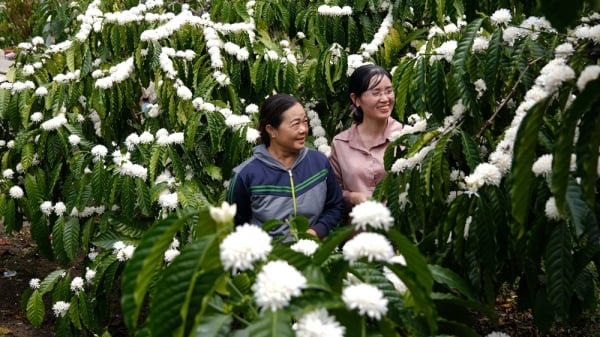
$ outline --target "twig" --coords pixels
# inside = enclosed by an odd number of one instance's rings
[[[543,57],[539,57],[528,63],[511,89],[509,93],[503,100],[496,109],[493,115],[489,119],[485,121],[481,129],[474,138],[479,139],[485,130],[488,126],[492,125],[494,120],[499,113],[507,103],[512,96],[514,96],[517,90],[518,85],[520,84],[524,76],[527,72],[531,65],[539,61]]]

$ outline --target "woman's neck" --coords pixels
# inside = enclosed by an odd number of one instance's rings
[[[298,152],[294,152],[286,151],[276,146],[272,145],[268,147],[267,148],[267,149],[271,155],[287,169],[291,168],[299,153]]]
[[[360,132],[361,137],[371,139],[376,139],[383,135],[388,124],[388,119],[383,120],[365,119],[358,126],[359,134]]]

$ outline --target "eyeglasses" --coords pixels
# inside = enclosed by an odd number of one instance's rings
[[[366,91],[371,95],[371,96],[376,98],[380,98],[384,95],[389,97],[390,96],[394,96],[395,94],[394,90],[391,88],[389,88],[382,91],[378,89],[371,89]]]

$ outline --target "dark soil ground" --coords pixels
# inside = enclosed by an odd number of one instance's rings
[[[57,263],[49,261],[37,254],[35,245],[31,241],[29,232],[26,227],[20,232],[9,235],[5,233],[4,227],[0,224],[0,337],[7,336],[30,337],[46,337],[53,336],[53,314],[50,307],[46,307],[46,319],[41,328],[35,328],[28,322],[22,302],[22,295],[29,286],[30,279],[35,278],[42,279],[52,271],[61,267]],[[516,299],[509,291],[499,297],[496,307],[496,313],[499,319],[498,327],[494,328],[490,321],[484,317],[475,316],[475,327],[480,334],[484,336],[493,331],[503,332],[513,337],[600,337],[600,317],[589,319],[576,326],[556,326],[549,332],[545,334],[540,333],[536,328],[530,313],[517,312],[516,307]],[[112,336],[119,337],[126,335],[123,329],[117,329]]]

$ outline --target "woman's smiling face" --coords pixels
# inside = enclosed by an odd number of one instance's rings
[[[278,128],[269,128],[269,132],[271,136],[271,146],[275,145],[278,148],[287,152],[298,152],[304,147],[309,128],[308,125],[308,119],[304,109],[301,104],[295,104],[282,114],[282,121]]]
[[[371,78],[369,85],[369,89],[365,91],[359,96],[354,96],[354,104],[362,109],[365,119],[374,119],[372,120],[386,119],[390,116],[394,106],[395,100],[394,92],[391,81],[387,76],[379,75]]]

